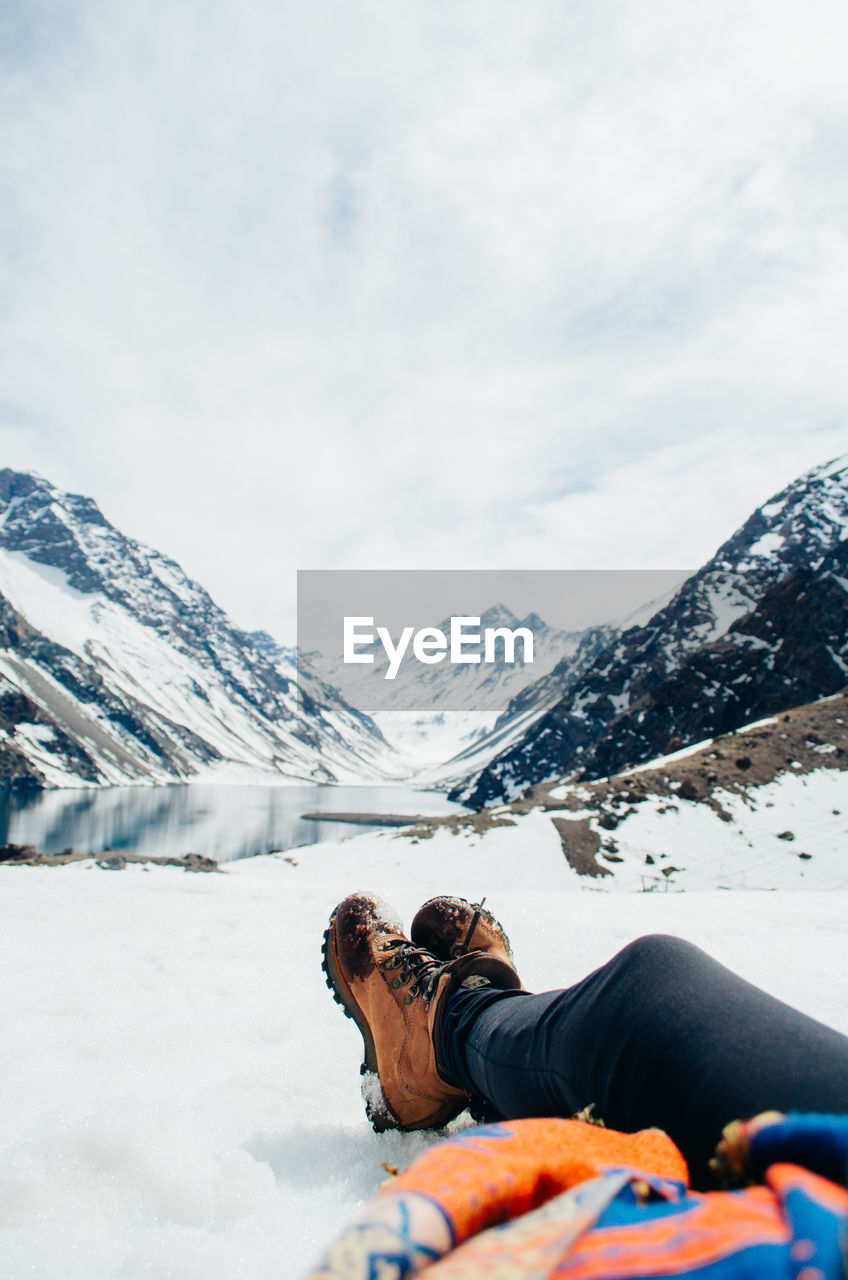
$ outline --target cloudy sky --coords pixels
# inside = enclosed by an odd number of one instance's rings
[[[61,486],[92,495],[118,527],[174,555],[241,624],[293,638],[296,568],[695,568],[757,505],[803,470],[846,450],[848,264],[848,12],[842,0],[638,0],[381,0],[5,0],[0,8],[0,464],[36,470]]]

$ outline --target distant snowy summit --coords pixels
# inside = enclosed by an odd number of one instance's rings
[[[712,558],[645,622],[619,632],[586,663],[563,662],[538,684],[525,688],[500,718],[492,734],[452,763],[454,782],[450,797],[477,806],[516,796],[532,784],[567,776],[601,777],[718,732],[728,732],[755,718],[834,693],[848,684],[848,454],[805,474],[755,511]]]
[[[548,625],[535,611],[520,619],[504,603],[498,603],[471,618],[442,618],[433,629],[447,638],[452,635],[452,626],[458,621],[467,625],[466,634],[482,637],[488,631],[509,632],[518,638],[507,647],[501,640],[496,644],[494,661],[482,661],[479,656],[461,663],[408,661],[398,662],[394,672],[385,649],[375,644],[369,664],[345,664],[341,651],[336,655],[312,654],[316,668],[330,684],[341,689],[348,702],[366,711],[412,708],[437,713],[444,711],[472,713],[506,706],[522,689],[550,671],[559,661],[576,653],[585,633],[567,631]],[[521,636],[528,633],[532,636],[531,657],[527,659],[527,650]],[[384,701],[375,700],[375,682],[377,693],[384,693]],[[393,642],[399,645],[397,635],[392,636]]]
[[[0,777],[17,786],[85,785],[213,779],[270,778],[351,783],[395,776],[392,754],[373,721],[350,707],[318,677],[301,670],[300,706],[297,697],[294,656],[263,633],[248,634],[238,629],[201,586],[189,579],[176,562],[114,529],[91,498],[62,492],[35,474],[0,470]]]

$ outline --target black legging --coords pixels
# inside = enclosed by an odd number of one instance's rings
[[[506,1119],[543,1115],[570,1116],[590,1104],[609,1127],[628,1132],[655,1125],[672,1136],[688,1162],[693,1187],[703,1190],[713,1185],[707,1163],[726,1123],[767,1109],[848,1113],[848,1038],[802,1014],[735,975],[692,944],[671,936],[651,935],[632,942],[607,963],[571,988],[537,995],[521,992],[459,989],[451,996],[445,1014],[438,1052],[448,1070],[490,1115]],[[834,982],[844,982],[844,974],[833,974]]]

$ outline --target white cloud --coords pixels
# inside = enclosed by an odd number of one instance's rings
[[[845,40],[848,17],[839,3],[620,3],[409,2],[332,0],[319,6],[225,0],[116,5],[110,0],[7,6],[7,70],[0,106],[3,147],[0,410],[7,460],[94,495],[114,522],[176,556],[244,624],[289,628],[296,567],[512,567],[697,565],[758,503],[804,468],[846,449],[844,340],[848,290]]]

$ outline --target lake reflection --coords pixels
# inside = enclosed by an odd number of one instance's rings
[[[241,786],[190,784],[173,786],[105,788],[101,790],[47,790],[21,802],[7,795],[0,796],[0,843],[33,844],[41,852],[122,850],[161,856],[181,856],[192,851],[223,861],[376,830],[371,826],[303,820],[303,812],[365,812],[436,815],[462,811],[462,807],[448,802],[443,794],[391,786]]]

